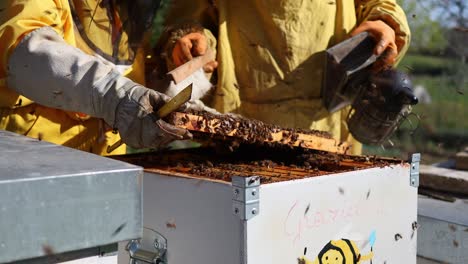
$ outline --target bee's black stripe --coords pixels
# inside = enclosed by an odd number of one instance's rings
[[[358,260],[358,256],[357,256],[355,251],[350,241],[351,240],[346,239],[342,239],[348,246],[353,255],[353,263],[357,263],[359,259]],[[360,259],[360,256],[359,257]]]

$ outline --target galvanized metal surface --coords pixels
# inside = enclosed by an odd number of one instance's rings
[[[238,216],[242,220],[249,220],[256,216],[260,213],[259,207],[260,195],[260,177],[257,176],[247,177],[234,176],[232,179],[233,191],[233,213]]]
[[[418,215],[424,217],[431,218],[449,223],[452,223],[461,225],[468,226],[468,200],[464,199],[456,199],[454,203],[450,202],[439,200],[424,196],[419,196],[418,201]]]
[[[124,240],[140,237],[142,230],[142,205],[141,198],[142,169],[139,167],[87,153],[21,136],[10,132],[0,130],[0,262],[7,262],[33,258],[105,245]]]
[[[310,178],[300,179],[260,185],[259,209],[261,213],[249,220],[241,220],[231,212],[233,187],[228,184],[204,179],[195,179],[167,176],[149,172],[145,174],[144,195],[144,225],[163,234],[168,240],[168,263],[199,263],[210,264],[269,263],[273,264],[298,263],[298,259],[305,256],[312,263],[326,245],[332,240],[349,239],[363,257],[373,252],[372,263],[395,263],[416,264],[416,253],[417,189],[408,184],[410,176],[410,165],[405,163],[381,168],[374,168]],[[119,264],[127,263],[129,257],[119,251]],[[362,259],[361,263],[371,263]]]
[[[419,176],[420,170],[419,172],[421,158],[421,154],[419,153],[414,153],[416,154],[412,154],[410,158],[410,166],[411,164],[410,173],[410,185],[417,188],[419,185]]]
[[[419,218],[419,222],[421,226],[419,230],[418,245],[418,255],[430,259],[442,262],[443,263],[460,264],[464,264],[468,263],[468,253],[466,249],[468,248],[468,234],[467,232],[468,226],[464,226],[421,216]]]
[[[84,258],[82,259],[69,261],[60,263],[61,264],[116,264],[117,262],[117,255],[113,255],[115,256],[108,256],[104,257],[96,256]]]
[[[417,264],[447,264],[439,261],[437,261],[428,259],[418,256],[417,259]]]
[[[40,257],[29,259],[24,260],[14,261],[15,264],[41,264],[48,263],[71,264],[91,264],[93,261],[90,260],[99,260],[99,264],[113,264],[117,263],[117,252],[118,244],[114,242],[113,244],[90,248],[71,251]],[[112,263],[112,259],[114,262]]]
[[[450,202],[442,201],[423,196],[419,196],[419,204],[418,221],[420,226],[418,231],[419,235],[418,240],[418,255],[430,259],[439,261],[443,263],[464,264],[468,263],[468,231],[468,200],[464,200],[458,199],[454,202]]]

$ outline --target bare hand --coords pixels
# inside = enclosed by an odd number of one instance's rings
[[[392,66],[395,62],[395,60],[398,54],[398,49],[396,43],[395,31],[388,25],[384,22],[380,20],[374,21],[365,21],[352,31],[351,36],[354,36],[362,32],[367,31],[373,37],[377,44],[374,50],[374,54],[379,55],[383,54],[379,63],[383,65],[378,65],[382,68],[386,66]]]
[[[204,55],[208,47],[206,38],[204,34],[199,32],[194,32],[186,35],[178,40],[175,45],[172,52],[172,58],[174,63],[177,67],[187,62],[196,56]],[[218,64],[216,61],[211,61],[203,67],[206,73],[211,73],[217,68]]]

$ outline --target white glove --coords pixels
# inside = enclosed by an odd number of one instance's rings
[[[200,99],[206,95],[212,88],[213,86],[206,76],[204,70],[201,68],[182,81],[176,84],[171,81],[169,86],[165,93],[167,95],[172,97],[176,95],[189,85],[192,84],[192,90],[191,99],[188,104],[190,109],[198,111],[205,111],[214,114],[221,114],[213,108],[206,106]]]
[[[187,103],[187,108],[192,110],[199,111],[204,111],[213,114],[218,115],[222,114],[213,108],[211,108],[207,106],[200,100],[192,100]]]
[[[192,91],[191,100],[195,101],[200,99],[209,91],[210,91],[213,86],[209,80],[208,80],[204,71],[202,68],[200,68],[185,79],[178,83],[171,82],[168,88],[164,93],[167,95],[172,97],[176,95],[186,87],[192,83]]]
[[[168,99],[163,95],[141,86],[122,76],[116,71],[114,66],[93,56],[87,55],[80,50],[69,45],[50,27],[43,27],[28,34],[19,44],[9,58],[7,83],[8,87],[40,104],[50,107],[85,113],[98,118],[103,118],[107,124],[118,129],[124,142],[133,147],[159,147],[173,140],[190,138],[188,131],[174,127],[161,120],[155,120],[151,113],[160,107]]]

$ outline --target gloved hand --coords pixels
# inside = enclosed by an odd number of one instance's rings
[[[206,38],[204,34],[200,32],[192,32],[194,33],[189,33],[177,40],[172,51],[172,58],[175,65],[177,67],[187,62],[196,56],[204,55],[208,47]],[[212,61],[208,63],[203,67],[205,72],[210,73],[214,71],[217,68],[218,64],[216,61]]]
[[[367,31],[374,39],[377,43],[374,52],[376,55],[380,55],[384,53],[381,58],[381,60],[377,61],[375,67],[378,68],[382,68],[393,65],[398,54],[398,48],[395,41],[395,31],[388,25],[384,22],[380,20],[374,21],[366,21],[362,23],[356,28],[352,31],[351,36],[354,36],[362,32]]]
[[[170,125],[152,115],[153,111],[157,111],[167,100],[167,96],[139,85],[129,79],[124,77],[110,65],[93,56],[88,55],[66,43],[63,39],[53,28],[43,27],[29,33],[18,45],[10,57],[8,67],[8,77],[7,81],[10,88],[42,105],[65,110],[84,113],[94,117],[101,118],[109,125],[118,129],[124,142],[135,148],[152,147],[160,147],[173,140],[190,138],[191,134],[187,131]]]
[[[117,106],[115,117],[115,127],[117,128],[122,139],[126,144],[134,148],[160,148],[175,140],[192,139],[191,133],[184,129],[173,126],[158,118],[154,113],[168,101],[169,97],[150,89],[140,86],[135,86],[128,90]]]

